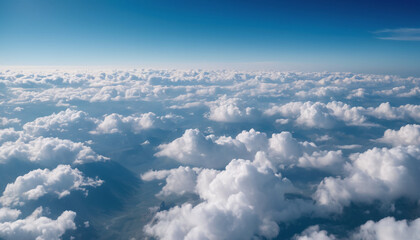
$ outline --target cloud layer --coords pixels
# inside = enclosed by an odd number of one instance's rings
[[[307,239],[327,240],[336,239],[417,239],[420,193],[417,184],[420,180],[420,105],[418,99],[420,88],[420,78],[383,75],[318,72],[247,72],[233,71],[126,69],[46,69],[32,70],[0,69],[0,191],[0,238],[5,239],[116,239]],[[394,29],[376,33],[390,38],[412,37],[413,29]]]

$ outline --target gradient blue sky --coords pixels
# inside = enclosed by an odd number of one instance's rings
[[[243,0],[239,1],[193,0],[179,1],[167,0],[0,0],[0,65],[112,65],[116,66],[145,65],[215,66],[262,66],[284,70],[321,71],[344,71],[399,74],[420,76],[420,1],[380,1],[360,0],[350,1],[322,0],[270,1],[266,0],[254,1]]]

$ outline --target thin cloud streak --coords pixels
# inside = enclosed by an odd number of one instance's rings
[[[396,29],[387,29],[376,31],[373,33],[376,34],[378,39],[386,40],[405,41],[420,41],[420,28],[400,28]]]

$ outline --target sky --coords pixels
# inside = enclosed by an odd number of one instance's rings
[[[257,68],[303,71],[342,71],[420,76],[420,15],[420,3],[415,0],[389,1],[336,1],[332,0],[310,1],[272,1],[268,0],[254,1],[213,1],[203,0],[199,1],[139,0],[0,0],[0,65],[7,66],[37,65],[106,66],[170,66],[187,68],[208,67],[223,67],[248,69]]]

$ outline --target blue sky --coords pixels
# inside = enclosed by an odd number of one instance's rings
[[[338,1],[334,0],[310,1],[210,1],[124,0],[120,1],[98,0],[0,0],[0,65],[105,65],[124,66],[139,65],[214,66],[261,66],[283,70],[322,71],[344,71],[399,74],[420,76],[420,3],[416,1]]]

